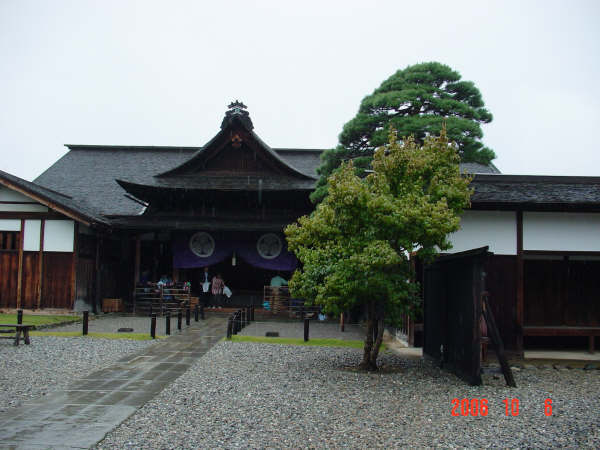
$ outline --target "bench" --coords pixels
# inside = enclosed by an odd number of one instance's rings
[[[15,333],[14,338],[11,336],[0,336],[0,338],[7,339],[14,339],[14,345],[17,346],[19,345],[21,334],[23,335],[23,339],[26,345],[30,345],[29,330],[34,327],[33,325],[13,324],[0,324],[0,328],[15,328]]]
[[[600,335],[600,327],[582,326],[523,326],[523,335],[528,336],[588,336],[588,351],[593,354],[595,350],[595,337]]]

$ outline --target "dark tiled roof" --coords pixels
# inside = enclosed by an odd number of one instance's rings
[[[74,199],[70,196],[25,180],[8,173],[0,170],[0,183],[9,187],[14,187],[20,190],[25,194],[33,197],[40,202],[52,209],[54,209],[75,219],[81,220],[92,225],[99,224],[105,226],[109,225],[109,221],[103,217],[96,209],[92,207],[84,200],[80,201]]]
[[[469,163],[461,163],[460,166],[461,173],[478,174],[499,174],[501,173],[493,163],[488,164],[490,165],[485,165],[477,163],[467,162]]]
[[[117,180],[118,183],[129,192],[133,193],[136,189],[145,188],[156,189],[207,190],[232,191],[270,191],[303,190],[312,191],[314,188],[315,180],[308,179],[304,180],[286,176],[271,176],[267,177],[259,176],[232,176],[184,176],[164,178],[153,177],[149,177],[141,182],[133,184],[126,180]]]
[[[143,210],[142,206],[124,195],[126,191],[114,180],[121,179],[131,183],[146,184],[157,174],[180,165],[201,148],[197,147],[101,146],[71,145],[68,152],[35,180],[37,184],[72,197],[72,206],[96,218],[102,215],[137,215]],[[476,174],[473,183],[475,190],[472,200],[474,206],[501,204],[511,208],[520,205],[569,205],[573,207],[589,205],[600,206],[600,177],[555,177],[500,175],[496,168],[471,163],[461,164],[461,170]],[[275,149],[279,156],[299,171],[310,176],[315,176],[320,163],[321,149]],[[277,190],[286,186],[284,178],[270,181]],[[232,180],[222,179],[216,187],[226,189]],[[310,189],[311,180],[306,180],[306,186],[292,186],[291,189]],[[266,184],[262,189],[268,189]]]
[[[125,191],[115,180],[120,179],[131,183],[146,184],[157,174],[180,165],[198,151],[201,147],[170,147],[124,146],[68,145],[70,151],[33,181],[38,184],[59,191],[67,193],[77,201],[86,202],[101,214],[108,215],[136,215],[142,211],[142,206],[125,196]],[[316,170],[320,163],[321,150],[283,149],[273,149],[289,164],[304,174],[312,177],[316,176]],[[306,184],[315,182],[307,179]]]
[[[600,208],[600,177],[539,176],[525,175],[475,175],[472,185],[475,191],[471,199],[473,205],[503,205],[515,207],[555,207],[574,208],[589,207]]]

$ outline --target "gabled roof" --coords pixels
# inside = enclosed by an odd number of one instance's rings
[[[206,165],[211,158],[215,158],[226,146],[235,147],[241,149],[242,145],[251,147],[261,158],[272,164],[276,171],[283,175],[300,180],[315,180],[314,176],[308,175],[297,169],[282,158],[262,140],[253,130],[253,125],[245,106],[237,101],[229,105],[229,109],[226,113],[221,126],[221,130],[204,146],[191,156],[188,160],[177,166],[155,175],[156,178],[165,178],[187,176],[189,180],[194,176],[200,177],[204,174]],[[241,172],[237,175],[241,178],[248,174]],[[241,158],[242,151],[237,152]],[[155,186],[159,185],[151,183]]]
[[[68,194],[74,201],[83,202],[102,215],[136,215],[142,212],[143,207],[133,200],[125,196],[126,192],[115,180],[120,179],[137,184],[144,184],[153,179],[153,175],[177,166],[190,158],[201,147],[184,147],[77,145],[69,144],[69,151],[38,177],[34,180],[35,184]],[[306,175],[312,178],[316,176],[316,170],[319,166],[322,149],[301,149],[286,148],[282,149],[272,149],[283,159]]]
[[[92,208],[83,202],[75,201],[72,197],[25,180],[8,173],[0,170],[0,184],[6,187],[22,194],[51,209],[59,212],[77,221],[90,226],[100,225],[101,226],[109,226],[109,221]]]

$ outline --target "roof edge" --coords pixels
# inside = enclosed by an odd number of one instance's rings
[[[533,182],[531,183],[540,182],[558,184],[572,183],[577,184],[600,184],[600,176],[572,176],[550,175],[519,175],[497,174],[473,174],[473,181],[486,182],[505,182],[510,183]]]

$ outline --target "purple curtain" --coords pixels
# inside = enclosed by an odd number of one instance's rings
[[[215,242],[214,252],[209,257],[198,257],[190,248],[189,243],[193,233],[176,235],[173,239],[172,247],[173,255],[173,267],[178,269],[191,268],[199,268],[214,265],[232,256],[235,251],[237,257],[241,258],[252,266],[264,269],[273,270],[292,271],[296,269],[298,262],[294,254],[288,251],[284,235],[277,234],[282,242],[282,251],[276,258],[268,259],[262,257],[257,250],[257,241],[265,233],[217,233],[209,232]]]

